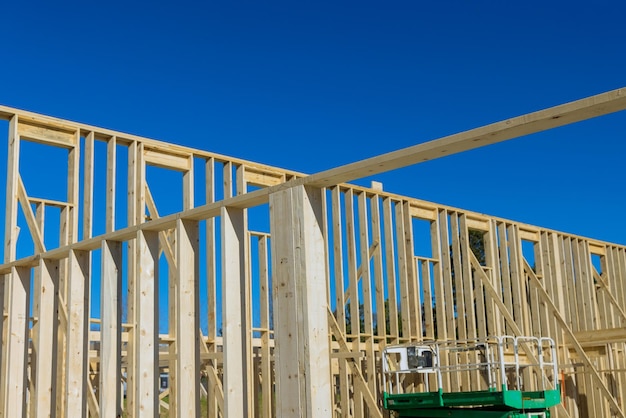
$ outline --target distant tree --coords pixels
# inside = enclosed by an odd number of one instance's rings
[[[481,265],[486,265],[484,237],[482,231],[469,229],[468,233],[469,247]],[[351,306],[349,301],[345,307],[346,329],[346,334],[352,334],[352,326],[353,322],[351,316]],[[385,321],[385,328],[388,333],[391,327],[390,300],[388,299],[384,301]],[[360,332],[365,332],[365,326],[364,307],[362,303],[359,306],[359,328]],[[436,315],[437,306],[433,306],[433,322],[432,326],[434,338],[437,339],[437,313]],[[455,275],[453,257],[453,247],[450,245],[449,252],[452,277],[454,281]],[[398,315],[397,322],[399,326],[398,336],[402,338],[402,317],[398,308]],[[424,305],[422,302],[421,306],[422,318],[422,328],[425,328],[425,312]],[[453,285],[453,296],[454,310],[456,313],[456,289]],[[374,334],[378,334],[378,325],[374,316],[373,320],[374,324]],[[462,263],[470,261],[468,260],[461,260]]]

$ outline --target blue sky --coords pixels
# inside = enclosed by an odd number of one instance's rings
[[[624,2],[519,2],[452,1],[430,2],[117,2],[50,3],[12,2],[2,6],[0,80],[0,104],[150,137],[295,170],[311,173],[587,96],[626,86],[626,36],[623,29]],[[624,175],[626,112],[442,159],[376,177],[389,191],[626,245]]]

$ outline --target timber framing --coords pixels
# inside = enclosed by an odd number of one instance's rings
[[[626,109],[626,89],[619,89],[310,175],[2,106],[0,118],[8,121],[4,261],[0,268],[0,417],[155,417],[159,414],[180,417],[383,417],[378,363],[384,345],[431,339],[465,339],[497,334],[550,336],[558,343],[559,375],[550,378],[562,384],[564,399],[554,413],[559,417],[626,417],[626,247],[385,192],[379,183],[370,188],[351,185],[354,180]],[[20,166],[24,141],[62,151],[64,198],[32,195],[29,168]],[[181,209],[171,212],[158,205],[159,184],[150,181],[154,168],[180,178],[180,187],[167,194]],[[485,389],[479,375],[466,373],[457,381],[445,380],[446,388]],[[405,381],[407,391],[427,382]]]

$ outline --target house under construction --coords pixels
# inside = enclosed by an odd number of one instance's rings
[[[549,378],[560,384],[563,401],[552,411],[554,417],[626,417],[626,247],[385,192],[379,182],[366,189],[348,182],[445,156],[626,109],[626,89],[619,89],[310,175],[2,106],[0,116],[8,134],[4,261],[0,268],[1,347],[0,354],[0,415],[4,417],[283,417],[388,417],[382,406],[381,352],[390,345],[429,340],[465,340],[498,335],[551,337],[555,343],[559,370]],[[63,169],[61,178],[48,178],[41,188],[25,153],[34,151],[49,154],[50,164]],[[470,371],[455,379],[444,379],[444,390],[481,390],[481,376]],[[164,192],[150,177],[154,169],[174,180],[178,186]],[[165,192],[178,209],[163,211],[157,196]],[[400,383],[407,388],[427,384],[427,379]]]

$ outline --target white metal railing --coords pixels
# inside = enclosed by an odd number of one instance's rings
[[[447,341],[425,341],[386,347],[382,354],[382,373],[384,391],[390,394],[413,392],[429,392],[434,389],[450,392],[459,392],[485,390],[546,390],[555,388],[558,382],[556,349],[553,339],[546,337],[514,336],[493,336],[478,339]],[[435,383],[437,388],[431,388]]]

